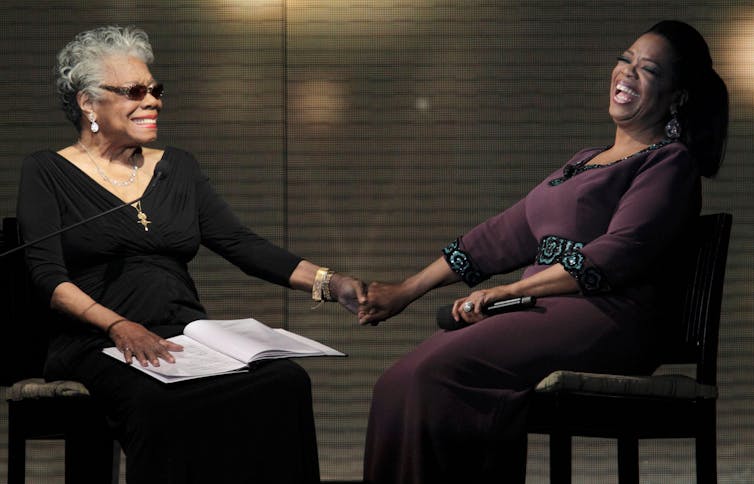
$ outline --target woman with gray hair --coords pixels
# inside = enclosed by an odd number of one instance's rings
[[[142,366],[170,364],[181,347],[165,339],[180,334],[187,323],[207,317],[186,266],[202,243],[249,274],[282,286],[311,292],[314,300],[337,301],[354,313],[364,298],[362,283],[314,264],[276,246],[244,227],[213,189],[192,154],[175,148],[157,149],[144,146],[157,139],[159,115],[163,107],[163,85],[154,79],[148,67],[154,58],[147,34],[135,28],[104,27],[80,33],[59,53],[57,86],[65,113],[78,131],[78,140],[59,151],[44,150],[30,155],[23,164],[17,212],[24,238],[29,242],[133,200],[140,201],[27,248],[27,259],[34,284],[52,309],[50,345],[44,375],[49,379],[73,379],[83,382],[109,419],[127,457],[127,476],[129,483],[248,482],[319,482],[319,475],[309,379],[305,371],[290,360],[274,360],[255,365],[253,371],[165,385],[102,353],[102,348],[116,345],[127,363]]]

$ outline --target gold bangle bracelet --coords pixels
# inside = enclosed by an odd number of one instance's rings
[[[331,294],[329,285],[332,277],[335,273],[335,272],[325,267],[321,267],[316,271],[312,289],[312,299],[317,303],[312,309],[317,308],[323,302],[334,300]]]
[[[328,270],[323,279],[322,284],[322,301],[333,301],[336,300],[332,297],[330,289],[330,282],[335,272],[331,270]]]
[[[314,281],[312,287],[312,299],[317,302],[321,302],[323,299],[323,283],[328,273],[329,269],[325,267],[320,267],[315,274]]]

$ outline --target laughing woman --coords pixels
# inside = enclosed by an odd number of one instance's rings
[[[47,379],[71,379],[83,382],[107,416],[127,458],[128,483],[307,483],[320,481],[309,378],[303,369],[287,359],[264,362],[248,373],[215,377],[165,385],[101,353],[103,347],[116,345],[130,364],[169,365],[180,347],[164,339],[181,333],[184,324],[207,317],[186,266],[203,244],[248,274],[282,286],[312,292],[315,299],[336,300],[354,312],[363,296],[361,282],[319,267],[274,245],[243,226],[213,189],[192,155],[176,148],[156,149],[144,146],[156,139],[164,89],[148,70],[154,56],[146,33],[136,28],[103,27],[78,34],[58,55],[57,85],[66,115],[76,128],[79,136],[71,145],[56,151],[40,151],[28,157],[23,165],[17,213],[25,240],[33,240],[141,196],[140,202],[26,249],[33,282],[54,311],[51,339],[45,371]]]
[[[673,283],[674,267],[684,263],[675,255],[684,227],[698,215],[701,203],[700,176],[714,176],[722,159],[728,119],[727,87],[714,71],[707,44],[697,31],[682,22],[666,21],[653,26],[618,57],[609,87],[609,113],[617,127],[611,147],[584,149],[512,207],[476,227],[446,247],[438,259],[417,274],[398,284],[371,283],[360,317],[361,323],[375,323],[394,315],[433,288],[463,281],[472,287],[493,275],[524,268],[523,278],[516,282],[473,292],[453,303],[453,317],[466,323],[465,328],[435,334],[385,372],[375,386],[365,452],[365,482],[377,484],[433,483],[523,483],[525,479],[527,402],[533,388],[544,376],[557,369],[593,372],[648,373],[656,367],[662,332],[656,313],[663,286]],[[481,310],[492,301],[521,296],[536,296],[537,307],[488,317]]]

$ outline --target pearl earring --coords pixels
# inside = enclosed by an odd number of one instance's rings
[[[94,113],[89,113],[88,118],[90,122],[90,129],[92,133],[97,133],[99,130],[99,126],[95,119],[95,117]]]

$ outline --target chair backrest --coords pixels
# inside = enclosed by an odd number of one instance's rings
[[[44,315],[47,310],[34,298],[22,250],[0,258],[0,312],[1,337],[0,338],[0,385],[10,385],[22,379],[42,376],[42,371],[47,351],[48,336],[46,319]],[[2,219],[2,235],[0,239],[0,254],[21,244],[21,236],[17,221],[13,216]]]
[[[718,340],[723,287],[732,220],[732,215],[725,213],[701,215],[682,240],[686,251],[680,254],[685,274],[682,284],[674,291],[668,287],[670,293],[675,293],[671,300],[671,312],[680,315],[680,319],[676,321],[671,335],[673,346],[662,363],[696,363],[696,377],[699,382],[711,385],[716,385]]]

